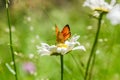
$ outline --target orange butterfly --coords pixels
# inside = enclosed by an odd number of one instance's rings
[[[57,43],[64,43],[71,35],[70,28],[68,24],[66,25],[65,25],[61,32],[59,30],[57,26],[56,27],[56,36],[57,38],[56,39]]]

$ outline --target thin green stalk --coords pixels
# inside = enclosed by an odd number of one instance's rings
[[[63,70],[64,72],[63,63],[63,55],[60,55],[60,59],[61,65],[61,80],[63,80]]]
[[[88,80],[91,80],[91,77],[92,77],[92,71],[93,71],[93,68],[95,63],[96,53],[93,54],[93,60],[91,64],[91,68],[90,68],[90,75],[89,75],[89,79]],[[101,13],[98,20],[98,28],[99,28],[99,30],[98,30],[98,36],[97,37],[99,36],[100,27],[101,27],[102,16],[103,17],[104,12]],[[96,44],[97,45],[97,43]],[[98,39],[98,38],[97,38]],[[95,51],[94,51],[95,52]]]
[[[72,57],[78,68],[80,72],[82,77],[84,78],[83,67],[82,69],[83,65],[81,61],[79,62],[81,63],[78,63],[74,56],[71,54]],[[81,66],[82,67],[79,66],[80,64]]]
[[[90,53],[89,59],[88,60],[86,69],[85,74],[84,80],[87,80],[88,73],[90,65],[92,58],[92,57],[95,53],[94,54],[97,43],[98,38],[101,25],[102,15],[103,17],[104,12],[102,12],[99,16],[98,22],[98,26],[95,38],[92,48],[91,52]],[[94,60],[94,59],[93,58],[93,60]]]
[[[93,56],[93,61],[92,61],[90,70],[89,73],[90,71],[88,79],[89,80],[93,79],[92,78],[92,73],[94,66],[95,62],[96,54],[95,52]]]
[[[15,75],[15,79],[18,80],[17,77],[17,71],[16,66],[14,53],[13,47],[12,44],[13,46],[12,41],[12,34],[10,21],[9,12],[9,7],[8,9],[9,2],[10,1],[6,0],[6,10],[8,22],[9,31],[9,35],[10,47],[11,52],[12,56],[12,60],[14,63],[14,67]]]

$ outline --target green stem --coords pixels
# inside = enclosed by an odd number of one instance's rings
[[[14,63],[14,67],[15,75],[15,79],[18,80],[17,77],[17,71],[16,66],[14,53],[13,47],[12,44],[13,46],[12,41],[12,34],[10,21],[9,13],[8,4],[9,6],[9,2],[10,1],[6,0],[6,10],[8,22],[9,31],[9,35],[10,47],[11,52],[12,56],[12,60]]]
[[[94,53],[93,58],[93,62],[92,60],[90,71],[88,80],[91,80],[92,78],[92,73],[95,61],[96,55],[96,53]]]
[[[85,67],[83,66],[82,62],[80,61],[80,63],[77,62],[77,60],[75,58],[72,54],[71,55],[75,63],[75,62],[81,74],[80,74],[84,78],[83,68]],[[81,67],[79,65],[81,65]],[[83,68],[82,67],[83,67]]]
[[[90,75],[89,75],[89,79],[88,80],[91,80],[91,77],[92,77],[92,71],[93,71],[93,68],[95,63],[95,59],[96,59],[96,53],[93,54],[93,60],[91,64],[91,68],[90,68]],[[102,16],[103,17],[104,12],[101,13],[98,20],[98,28],[99,28],[99,30],[98,30],[98,36],[97,37],[99,36],[100,27],[101,27]],[[96,44],[97,45],[97,43]],[[98,39],[98,38],[97,38]]]
[[[98,22],[98,26],[95,38],[92,48],[92,49],[90,53],[89,59],[88,60],[86,69],[85,74],[84,80],[87,80],[88,73],[90,65],[92,58],[92,57],[95,53],[93,52],[95,52],[95,48],[96,48],[98,38],[101,25],[102,17],[104,13],[103,11],[99,16]],[[95,58],[95,56],[93,60],[94,62]]]
[[[63,63],[63,55],[60,55],[60,59],[61,65],[61,80],[63,80],[63,70],[64,72]]]

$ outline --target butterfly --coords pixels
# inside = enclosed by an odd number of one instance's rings
[[[59,30],[56,24],[55,30],[56,32],[56,39],[57,43],[64,43],[70,36],[71,38],[71,34],[69,25],[67,25],[69,24],[65,25],[61,32]]]

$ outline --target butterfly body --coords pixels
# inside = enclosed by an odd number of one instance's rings
[[[61,32],[59,30],[57,26],[56,27],[56,39],[57,43],[64,43],[71,35],[70,29],[69,25],[65,25]]]

